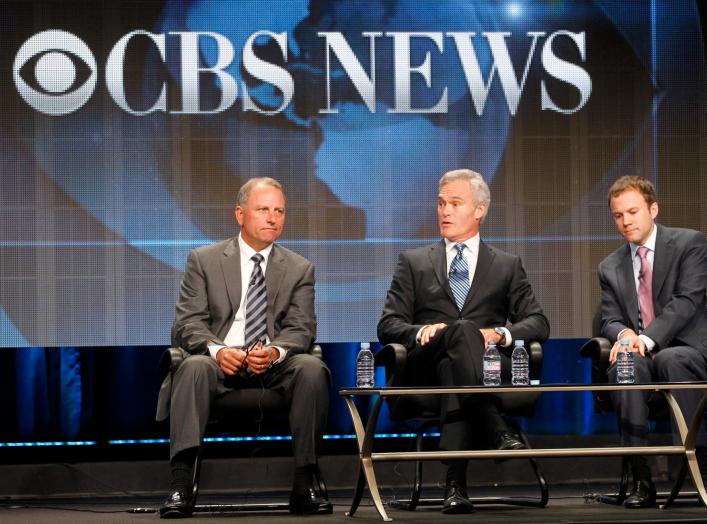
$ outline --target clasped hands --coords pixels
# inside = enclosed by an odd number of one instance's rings
[[[241,348],[227,347],[221,348],[216,355],[216,359],[223,372],[227,375],[233,375],[237,373],[242,369],[249,369],[253,375],[263,374],[279,356],[279,352],[275,347],[265,346],[262,342],[258,342],[257,344],[247,351]]]
[[[639,353],[641,357],[646,357],[646,347],[644,342],[632,329],[626,329],[620,333],[621,339],[625,338],[629,340],[628,350],[630,351]],[[609,361],[611,365],[616,362],[617,356],[620,349],[620,340],[617,340],[613,345],[610,352]],[[649,353],[649,355],[652,359],[653,354]]]
[[[440,332],[448,325],[445,323],[437,323],[433,324],[425,325],[420,332],[420,345],[424,346],[428,343]],[[494,328],[482,328],[480,331],[484,339],[485,344],[491,343],[498,344],[502,338],[500,334],[495,332]]]

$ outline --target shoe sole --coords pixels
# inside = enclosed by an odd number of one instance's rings
[[[461,505],[456,505],[456,506],[445,508],[442,511],[443,514],[451,515],[466,514],[470,514],[476,512],[472,505],[472,507]]]
[[[333,506],[331,505],[326,506],[320,507],[314,510],[301,508],[290,506],[289,512],[294,515],[306,515],[329,514],[333,514]]]
[[[159,512],[160,518],[169,519],[175,519],[188,518],[192,516],[192,512],[186,512],[181,510],[173,509],[163,509],[161,508]]]

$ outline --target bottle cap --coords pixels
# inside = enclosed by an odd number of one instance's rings
[[[366,342],[361,342],[360,347],[362,349],[370,349],[370,343]]]
[[[524,340],[520,339],[515,341],[515,346],[524,346]]]
[[[623,338],[619,341],[621,345],[628,345],[629,343],[629,339],[627,338]]]

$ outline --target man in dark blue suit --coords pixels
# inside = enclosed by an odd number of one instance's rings
[[[602,318],[602,334],[614,343],[610,356],[611,366],[608,371],[611,382],[616,382],[616,357],[620,339],[628,339],[635,358],[636,382],[675,382],[707,380],[707,310],[705,306],[705,291],[707,284],[707,248],[704,234],[694,230],[665,227],[654,222],[659,211],[654,185],[643,177],[625,176],[618,179],[609,190],[608,200],[616,226],[628,243],[615,251],[599,264],[598,274],[602,290],[601,310]],[[646,446],[648,427],[648,391],[625,391],[615,395],[614,400],[623,442],[627,445]],[[624,505],[630,509],[655,506],[655,489],[645,457],[635,457],[632,463],[634,486]],[[695,412],[702,393],[696,389],[673,392],[688,423]],[[707,445],[704,431],[698,438],[698,447]],[[678,435],[673,423],[674,439]]]
[[[480,174],[468,170],[454,170],[440,178],[437,210],[440,233],[443,239],[435,244],[402,253],[384,305],[383,313],[378,325],[378,338],[383,343],[401,343],[408,349],[407,383],[414,386],[437,385],[454,386],[482,384],[482,362],[485,344],[491,342],[507,348],[517,339],[542,342],[549,336],[549,323],[535,297],[519,257],[487,245],[480,240],[479,230],[490,204],[490,190]],[[486,437],[498,449],[517,449],[525,446],[508,429],[492,399],[474,395],[460,398],[444,395],[440,447],[451,450],[469,449],[472,436]],[[473,507],[466,494],[466,460],[449,461],[443,513],[470,513]],[[502,350],[503,369],[510,369],[509,356]]]

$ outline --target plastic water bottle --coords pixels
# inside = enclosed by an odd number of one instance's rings
[[[617,375],[617,383],[622,384],[631,384],[635,383],[635,374],[634,353],[629,348],[629,340],[625,338],[620,340],[620,348],[617,354],[617,361],[616,365]]]
[[[500,354],[494,343],[488,343],[483,359],[483,386],[500,386],[501,382],[501,359]]]
[[[524,340],[516,340],[514,344],[515,346],[511,356],[512,362],[512,384],[516,386],[525,386],[529,385],[529,359],[528,354],[524,347]]]
[[[373,355],[370,349],[370,344],[366,342],[362,342],[360,346],[360,350],[357,356],[356,363],[356,388],[370,388],[374,387],[374,360]]]

